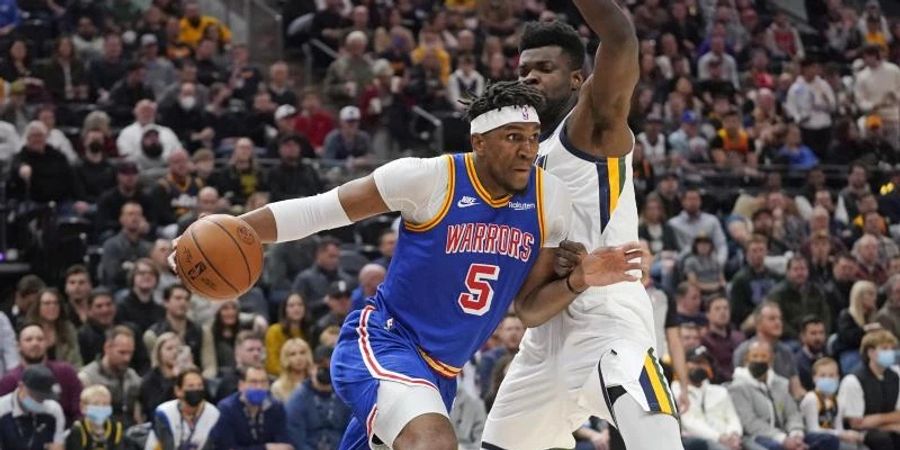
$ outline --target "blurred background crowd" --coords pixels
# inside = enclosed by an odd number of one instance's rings
[[[565,21],[580,31],[592,56],[599,44],[570,2],[542,0],[0,0],[0,397],[0,448],[40,448],[51,442],[76,448],[174,448],[191,438],[217,448],[291,445],[296,449],[336,449],[350,413],[330,390],[329,355],[344,317],[376,290],[389,267],[397,237],[396,216],[385,216],[266,250],[264,273],[258,285],[241,298],[215,303],[184,290],[166,263],[172,240],[202,214],[239,213],[279,200],[317,194],[395,158],[467,150],[468,127],[460,100],[481,93],[488,82],[517,78],[518,35],[524,21]],[[690,449],[829,448],[835,441],[806,444],[796,436],[822,432],[838,437],[842,448],[900,449],[900,380],[894,371],[900,316],[900,5],[887,0],[625,0],[640,40],[640,80],[633,97],[630,122],[635,134],[634,173],[641,215],[640,236],[655,257],[647,284],[657,317],[658,344],[680,405],[685,445]],[[463,372],[453,418],[462,448],[477,448],[485,415],[525,329],[511,315]],[[580,449],[606,449],[614,439],[607,424],[594,419],[576,433]],[[175,416],[190,418],[190,431],[172,425]]]

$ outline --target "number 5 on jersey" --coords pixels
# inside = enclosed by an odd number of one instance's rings
[[[468,291],[459,294],[458,303],[465,313],[480,316],[484,315],[490,308],[494,293],[493,289],[489,281],[494,281],[498,279],[500,268],[495,265],[473,263],[470,266],[465,280],[465,284]]]

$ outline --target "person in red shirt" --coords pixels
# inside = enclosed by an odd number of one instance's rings
[[[314,148],[317,154],[321,154],[325,138],[330,131],[334,128],[334,119],[331,114],[322,108],[320,95],[314,91],[306,91],[303,96],[301,103],[301,112],[296,116],[295,127],[296,131],[305,135]]]

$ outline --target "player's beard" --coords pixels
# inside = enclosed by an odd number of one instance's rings
[[[539,117],[542,123],[555,128],[563,118],[571,109],[575,104],[577,100],[577,91],[570,91],[569,95],[554,99],[545,95],[545,102],[539,113]],[[543,131],[551,128],[545,128]]]

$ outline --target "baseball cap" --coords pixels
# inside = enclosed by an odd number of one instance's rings
[[[137,165],[133,162],[129,161],[120,161],[117,166],[117,172],[120,174],[127,174],[131,175],[138,174],[138,169]]]
[[[681,118],[681,122],[683,123],[696,124],[698,121],[698,116],[696,112],[692,110],[687,110],[682,113]]]
[[[275,112],[274,115],[275,120],[279,120],[293,116],[298,112],[295,107],[289,104],[285,104],[278,107]]]
[[[353,121],[360,120],[361,114],[359,108],[355,106],[346,106],[340,110],[339,117],[341,121]]]
[[[340,280],[332,283],[329,288],[328,293],[328,297],[350,297],[350,292],[349,287],[347,281]]]
[[[141,46],[145,46],[154,45],[158,44],[158,40],[155,34],[148,33],[141,36],[140,42]]]
[[[22,377],[22,382],[35,398],[35,400],[56,399],[58,396],[59,387],[56,378],[49,368],[41,364],[28,366],[24,371]]]

